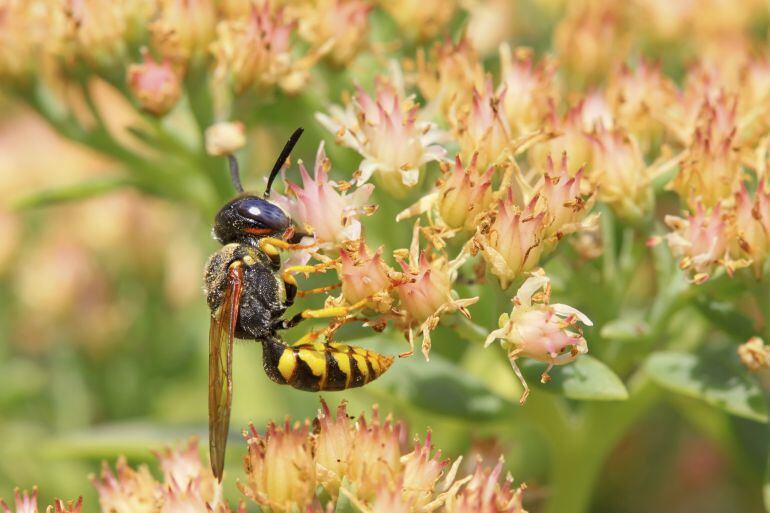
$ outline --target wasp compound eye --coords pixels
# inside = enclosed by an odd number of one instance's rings
[[[288,217],[281,208],[263,199],[254,197],[255,198],[245,198],[237,204],[236,209],[239,215],[246,219],[254,222],[260,226],[277,232],[282,231],[288,228],[290,221]]]

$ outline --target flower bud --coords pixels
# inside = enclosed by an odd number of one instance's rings
[[[593,201],[593,188],[583,181],[584,170],[582,168],[571,178],[568,171],[568,162],[567,155],[563,153],[559,167],[557,170],[550,155],[547,159],[545,175],[539,197],[542,201],[540,208],[547,214],[545,220],[546,226],[545,235],[547,239],[546,251],[550,251],[561,238],[568,234],[583,230],[591,230],[595,228],[596,216],[585,217]],[[582,188],[585,184],[588,194],[584,195]]]
[[[144,51],[144,62],[140,64],[133,64],[128,68],[127,77],[129,87],[139,103],[142,109],[158,116],[165,115],[175,106],[181,95],[181,87],[180,80],[173,70],[169,61],[165,60],[161,63],[156,62],[149,53]]]
[[[742,364],[752,371],[756,371],[763,368],[770,368],[770,346],[765,345],[764,341],[759,337],[754,336],[739,346],[737,352]]]
[[[116,463],[116,473],[113,473],[109,466],[104,462],[100,478],[92,477],[91,479],[98,492],[99,500],[102,510],[117,513],[155,513],[157,506],[157,488],[158,484],[154,479],[146,466],[141,466],[137,471],[130,467],[122,456]]]
[[[490,77],[481,91],[474,89],[471,108],[458,121],[455,131],[459,140],[460,150],[463,160],[469,162],[474,154],[478,154],[478,166],[482,169],[503,164],[513,157],[512,152],[511,130],[507,119],[502,111],[502,103],[507,93],[505,87],[495,93]]]
[[[205,144],[206,150],[209,155],[220,156],[232,154],[244,146],[246,142],[244,123],[238,122],[219,122],[207,128],[205,132]]]
[[[491,181],[495,168],[491,166],[482,174],[477,171],[477,154],[474,154],[468,167],[464,169],[459,154],[456,158],[454,168],[446,171],[445,176],[439,187],[437,205],[441,218],[450,228],[457,229],[461,228],[467,231],[475,231],[478,216],[486,209],[492,199]]]
[[[526,486],[522,485],[514,490],[512,486],[512,480],[509,476],[499,483],[503,468],[502,458],[493,469],[485,469],[478,463],[475,472],[470,480],[454,491],[450,492],[442,512],[447,513],[526,513],[522,505],[522,494]]]

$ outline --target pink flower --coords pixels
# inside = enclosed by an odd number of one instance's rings
[[[373,207],[364,205],[375,187],[370,184],[365,184],[359,187],[351,194],[346,193],[350,184],[335,184],[329,181],[328,174],[331,168],[331,161],[326,157],[323,141],[317,151],[313,178],[311,178],[303,162],[299,160],[299,167],[302,179],[302,187],[287,180],[288,192],[287,196],[276,196],[275,201],[285,209],[295,221],[304,225],[309,233],[313,233],[320,244],[337,245],[352,240],[358,240],[361,235],[361,225],[357,217],[363,214],[369,214],[375,211]]]
[[[367,306],[381,313],[387,312],[391,308],[393,301],[391,290],[398,279],[395,272],[382,260],[382,247],[372,254],[367,248],[364,241],[360,241],[351,243],[340,249],[340,268],[338,272],[342,286],[342,296],[347,304],[353,304],[365,298],[371,298]]]
[[[455,167],[446,170],[438,190],[437,207],[442,220],[451,228],[456,229],[460,228],[470,231],[475,230],[478,217],[487,207],[492,200],[492,179],[495,167],[491,166],[483,173],[478,171],[477,162],[478,154],[474,153],[467,168],[464,168],[459,155],[455,158]]]
[[[444,513],[526,513],[522,505],[522,496],[525,486],[523,485],[515,489],[512,486],[512,480],[509,476],[500,483],[503,467],[502,458],[493,469],[484,469],[479,463],[472,478],[465,484],[448,495],[444,506],[440,511]]]
[[[362,0],[321,0],[312,4],[298,7],[299,31],[301,37],[316,47],[331,45],[326,56],[335,66],[343,66],[349,63],[366,42],[368,31],[368,16],[373,6]]]
[[[144,51],[144,62],[140,64],[133,64],[128,68],[127,77],[129,87],[143,109],[158,116],[164,115],[172,109],[181,96],[181,85],[178,77],[171,66],[170,61],[165,60],[161,63],[156,62],[148,52]]]
[[[345,110],[335,105],[330,110],[330,115],[319,113],[315,116],[325,127],[336,134],[338,143],[353,149],[363,157],[357,182],[361,185],[374,175],[378,182],[387,192],[399,196],[418,183],[421,169],[426,163],[443,159],[446,151],[437,144],[442,135],[433,123],[418,120],[419,108],[412,98],[405,96],[399,73],[395,73],[396,77],[391,81],[380,78],[376,83],[376,93],[373,98],[359,86],[350,105]]]
[[[422,351],[427,361],[431,345],[430,332],[437,327],[441,316],[447,313],[458,311],[470,319],[467,307],[478,301],[478,297],[458,299],[452,295],[452,286],[457,276],[457,269],[465,259],[465,254],[450,262],[444,255],[436,256],[427,251],[419,249],[419,221],[414,227],[412,243],[408,253],[408,261],[398,259],[404,273],[409,280],[397,287],[399,301],[398,308],[401,316],[396,323],[406,331],[411,350],[413,347],[414,328],[423,334]]]
[[[534,273],[522,284],[513,300],[514,305],[510,315],[504,313],[499,320],[499,329],[492,331],[485,340],[485,348],[500,338],[502,347],[507,351],[509,360],[524,389],[520,402],[524,403],[529,393],[529,389],[516,363],[517,358],[525,357],[548,363],[548,367],[540,379],[545,383],[549,380],[548,371],[555,365],[561,365],[569,363],[588,351],[587,344],[577,324],[579,322],[587,326],[592,326],[590,319],[575,308],[562,304],[550,304],[550,279],[540,270]]]
[[[296,424],[293,428],[288,420],[281,429],[273,423],[268,425],[264,435],[260,435],[252,424],[245,434],[248,446],[248,454],[244,461],[244,468],[246,475],[246,482],[237,484],[243,494],[261,506],[266,506],[277,512],[286,513],[295,510],[304,511],[314,502],[316,483],[316,476],[312,442],[308,436],[308,426]]]
[[[713,209],[708,210],[701,204],[697,204],[695,214],[688,214],[686,218],[682,218],[675,216],[666,216],[665,221],[672,231],[665,238],[673,255],[680,259],[679,268],[693,272],[692,280],[695,284],[700,284],[708,280],[718,267],[724,267],[730,275],[737,268],[746,266],[748,262],[732,259],[729,250],[731,244],[732,232],[731,219],[723,211],[722,203],[718,203]]]
[[[115,474],[106,463],[103,464],[100,478],[90,477],[97,490],[100,504],[103,510],[115,513],[155,513],[157,504],[162,496],[157,483],[146,466],[142,466],[136,471],[130,467],[123,456],[117,461]]]
[[[16,489],[14,493],[15,499],[15,513],[38,513],[38,507],[37,502],[38,492],[37,488],[33,488],[32,493],[26,491],[22,493],[19,489]],[[4,513],[14,513],[4,501],[0,500],[0,506],[3,510]]]
[[[474,154],[478,154],[478,165],[481,169],[504,164],[512,157],[515,150],[512,132],[507,119],[502,109],[502,104],[507,93],[504,86],[495,92],[493,88],[492,79],[488,78],[484,88],[480,90],[474,88],[470,110],[463,116],[459,118],[455,130],[460,146],[460,153],[465,161],[469,162]]]
[[[539,191],[539,197],[542,201],[538,208],[546,213],[545,221],[546,225],[545,234],[547,241],[546,251],[550,251],[565,235],[580,231],[590,231],[596,228],[597,215],[585,217],[592,204],[594,190],[588,185],[589,194],[584,194],[582,189],[585,184],[583,167],[571,178],[568,169],[568,162],[567,155],[563,153],[558,170],[550,155],[547,159],[545,173],[542,187]]]
[[[544,242],[548,225],[547,212],[536,209],[539,197],[535,196],[523,211],[518,207],[512,187],[497,203],[496,207],[489,210],[485,219],[481,222],[473,240],[474,252],[480,252],[490,270],[498,279],[502,288],[507,288],[515,279],[536,266],[545,249]]]

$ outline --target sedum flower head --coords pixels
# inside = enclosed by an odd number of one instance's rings
[[[591,138],[593,146],[592,176],[598,187],[599,200],[607,203],[624,219],[635,220],[644,216],[651,208],[654,199],[650,176],[639,145],[634,137],[620,129],[606,130],[602,128],[596,131]]]
[[[211,48],[216,64],[215,77],[221,81],[230,80],[236,93],[241,93],[250,88],[267,89],[278,86],[288,93],[298,93],[304,86],[309,76],[308,69],[318,57],[313,54],[309,54],[303,58],[295,59],[292,54],[294,47],[292,37],[297,25],[295,21],[289,20],[284,7],[272,8],[270,0],[266,0],[258,4],[252,4],[249,14],[221,21],[217,27],[217,36]]]
[[[206,150],[209,155],[223,156],[232,154],[244,146],[246,142],[245,125],[240,122],[223,122],[213,124],[205,130],[205,144]]]
[[[361,215],[374,213],[375,208],[365,204],[375,187],[371,184],[364,184],[349,193],[350,184],[344,182],[340,184],[331,182],[328,175],[331,168],[331,162],[326,155],[322,141],[317,151],[314,169],[314,176],[311,178],[303,162],[299,160],[299,167],[303,183],[302,187],[287,180],[287,195],[276,199],[277,203],[284,207],[295,221],[305,226],[308,232],[314,234],[317,241],[323,245],[336,245],[353,240],[358,240],[361,236],[361,225],[357,218]]]
[[[278,427],[273,423],[269,424],[264,435],[260,435],[252,424],[245,435],[248,446],[248,454],[244,461],[244,468],[247,478],[245,483],[238,483],[239,488],[245,496],[261,506],[265,506],[276,512],[288,513],[294,510],[305,511],[315,500],[316,476],[312,442],[307,424],[291,426],[287,420],[283,427]]]
[[[171,62],[180,70],[186,68],[189,61],[204,57],[215,35],[217,16],[215,3],[211,0],[159,0],[158,5],[158,16],[150,26],[151,38],[154,47],[163,57]]]
[[[466,258],[463,253],[456,259],[450,262],[445,255],[437,255],[426,250],[420,250],[419,245],[420,226],[418,220],[414,228],[412,242],[409,250],[400,250],[396,252],[400,264],[408,280],[397,288],[399,303],[398,308],[401,315],[396,324],[406,332],[411,349],[413,346],[413,338],[415,329],[422,334],[422,352],[427,360],[431,346],[430,332],[436,328],[442,315],[457,311],[470,318],[467,307],[477,302],[479,297],[458,299],[453,294],[452,288],[457,276],[457,269]]]
[[[732,219],[730,213],[725,211],[722,204],[718,203],[713,209],[707,209],[701,204],[696,205],[695,213],[688,214],[685,218],[674,216],[666,216],[665,222],[672,231],[665,238],[673,255],[679,259],[679,267],[691,273],[693,283],[700,284],[708,280],[718,268],[723,267],[730,275],[737,268],[747,266],[747,261],[735,260],[730,255],[733,232]]]
[[[485,342],[485,347],[500,339],[502,347],[507,351],[509,359],[525,390],[519,402],[524,403],[529,392],[528,387],[515,363],[518,358],[524,357],[547,363],[548,367],[541,377],[542,382],[548,382],[548,372],[552,366],[567,364],[588,351],[587,343],[580,330],[579,323],[592,327],[590,319],[578,310],[567,305],[550,303],[550,279],[540,270],[533,273],[521,286],[513,299],[513,308],[510,314],[501,314],[499,321],[499,328],[490,333]]]
[[[451,20],[458,7],[458,0],[380,0],[380,5],[395,21],[399,26],[409,37],[424,40],[434,37],[440,33],[448,24]]]
[[[298,30],[301,37],[315,47],[329,46],[325,57],[333,64],[337,66],[344,66],[350,62],[364,45],[368,34],[368,16],[373,6],[363,0],[321,0],[297,7]]]
[[[118,513],[148,513],[155,512],[158,505],[162,501],[159,486],[146,466],[141,466],[137,469],[131,468],[124,457],[120,457],[117,462],[114,473],[107,463],[103,463],[101,475],[98,479],[92,475],[92,481],[98,492],[100,504],[103,510]]]
[[[513,135],[518,137],[534,131],[540,128],[545,117],[549,112],[549,100],[554,100],[559,96],[554,80],[554,74],[557,68],[551,60],[546,59],[536,64],[534,60],[534,52],[527,48],[517,48],[513,52],[507,44],[502,44],[500,50],[501,82],[498,90],[504,89],[506,93],[502,100],[502,106]]]
[[[391,292],[393,285],[400,280],[394,270],[383,261],[381,247],[372,253],[367,247],[363,239],[343,245],[340,251],[340,265],[338,271],[342,292],[342,298],[345,303],[352,304],[364,299],[369,298],[367,306],[373,310],[382,313],[389,311],[393,303]]]
[[[456,491],[450,495],[441,511],[443,513],[495,513],[499,512],[514,513],[526,513],[522,505],[524,486],[513,488],[512,479],[509,475],[500,484],[500,477],[502,473],[503,462],[501,459],[493,469],[485,469],[478,463],[472,478]]]
[[[354,150],[363,157],[358,178],[358,184],[366,182],[372,175],[388,193],[398,196],[403,195],[407,189],[415,186],[420,178],[420,170],[426,163],[443,159],[446,151],[437,144],[442,134],[433,123],[418,120],[419,108],[412,98],[405,95],[399,73],[395,73],[396,77],[392,80],[378,78],[374,98],[358,86],[352,102],[344,109],[334,105],[330,110],[330,115],[317,114],[318,121],[337,135],[337,142]]]
[[[476,228],[479,215],[488,207],[492,200],[492,179],[495,169],[492,165],[485,171],[480,171],[477,164],[478,153],[474,153],[467,167],[464,167],[459,154],[455,159],[455,167],[442,166],[443,176],[438,185],[437,208],[442,220],[451,228],[472,231]]]
[[[735,101],[721,95],[716,102],[706,102],[700,112],[692,141],[680,165],[680,171],[670,184],[670,188],[676,191],[686,202],[692,210],[700,203],[709,208],[715,207],[720,201],[727,199],[732,200],[733,195],[739,190],[742,177],[740,156],[736,141],[737,134],[736,107]]]
[[[538,197],[533,198],[523,210],[518,207],[513,188],[509,188],[497,202],[494,208],[488,210],[473,239],[474,252],[480,253],[489,268],[490,272],[497,277],[502,288],[506,288],[519,276],[536,267],[545,248],[543,244],[548,226],[547,221],[547,213],[536,209]]]

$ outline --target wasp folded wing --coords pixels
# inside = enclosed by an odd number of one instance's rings
[[[243,271],[239,261],[229,266],[224,296],[216,311],[212,314],[209,338],[209,442],[211,466],[215,477],[221,481],[223,472],[226,446],[228,434],[232,400],[232,366],[234,337],[238,318],[243,276]]]

